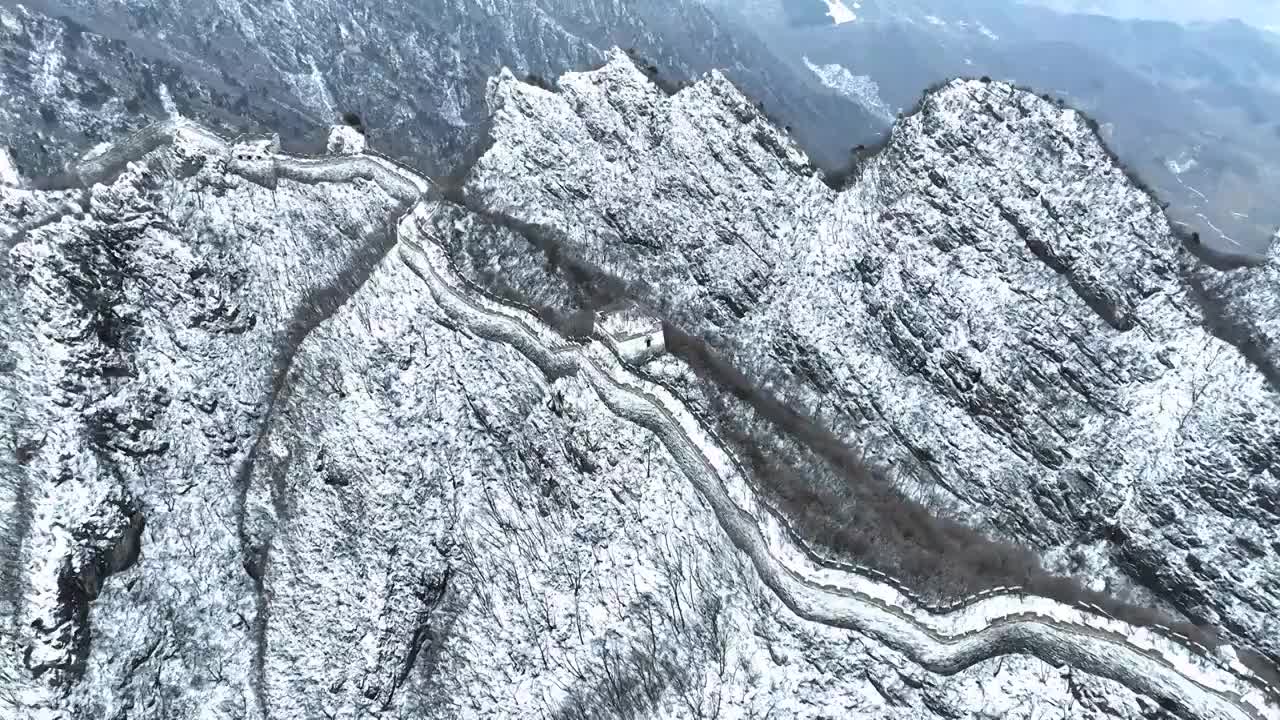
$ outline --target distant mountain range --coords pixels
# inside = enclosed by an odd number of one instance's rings
[[[483,3],[454,0],[427,3],[396,0],[369,10],[341,0],[318,0],[304,4],[209,0],[115,4],[81,0],[47,0],[0,7],[0,146],[7,146],[20,174],[32,180],[58,174],[76,153],[176,112],[226,131],[279,131],[287,148],[310,150],[321,148],[330,124],[345,110],[362,114],[375,145],[428,171],[445,174],[457,170],[483,136],[486,117],[483,94],[486,79],[506,65],[519,74],[550,77],[599,65],[612,45],[631,49],[669,88],[714,68],[723,68],[781,124],[789,125],[816,152],[843,144],[843,136],[874,133],[880,124],[849,99],[827,92],[807,69],[781,63],[754,34],[733,31],[699,0],[649,0],[623,3],[601,0],[501,0]]]
[[[1280,27],[1280,6],[1271,0],[1201,0],[1197,2],[1171,2],[1167,0],[1024,0],[1029,3],[1038,4],[1064,12],[1086,13],[1128,18],[1154,19],[1189,22],[1232,18],[1242,20],[1262,28]]]
[[[756,0],[752,2],[715,2],[718,11],[745,21],[783,59],[810,68],[831,90],[857,100],[875,117],[912,107],[923,88],[953,76],[989,76],[1021,84],[1060,99],[1098,119],[1108,143],[1170,203],[1171,216],[1226,252],[1260,252],[1280,221],[1280,203],[1273,188],[1280,187],[1280,42],[1269,33],[1238,21],[1188,24],[1063,13],[1043,7],[1006,0],[910,0],[902,2],[803,0]],[[867,141],[850,136],[850,146]]]

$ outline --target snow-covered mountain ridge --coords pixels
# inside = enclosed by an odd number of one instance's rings
[[[1082,115],[998,82],[956,81],[931,94],[841,193],[820,184],[789,138],[750,112],[750,103],[722,80],[712,79],[667,101],[621,58],[599,71],[562,77],[558,94],[527,88],[508,76],[491,83],[495,144],[477,165],[466,188],[471,202],[538,227],[637,287],[651,288],[646,301],[720,346],[738,367],[895,465],[912,468],[919,484],[941,494],[954,512],[1032,545],[1070,569],[1239,634],[1274,656],[1277,552],[1264,539],[1274,534],[1280,480],[1276,390],[1266,368],[1275,366],[1273,263],[1229,273],[1211,272],[1185,251],[1154,200],[1128,180]],[[1186,279],[1204,273],[1235,288],[1233,304],[1259,311],[1232,315],[1241,332],[1225,333],[1210,300]]]
[[[264,3],[241,0],[160,0],[117,4],[90,0],[49,0],[0,7],[0,40],[6,62],[0,67],[0,139],[28,179],[56,173],[76,148],[113,139],[176,110],[231,135],[249,129],[280,134],[286,148],[318,149],[328,128],[346,110],[360,113],[375,145],[430,172],[449,172],[482,136],[485,114],[483,91],[486,78],[502,67],[552,77],[565,70],[599,65],[612,45],[636,48],[672,83],[713,67],[724,67],[786,122],[812,130],[814,147],[833,147],[831,123],[817,120],[834,116],[868,133],[871,124],[852,103],[814,88],[770,54],[752,34],[727,27],[698,0],[441,0],[428,4],[390,0],[368,8],[340,0]]]
[[[59,406],[5,407],[52,431],[33,447],[22,471],[37,530],[23,548],[55,570],[30,582],[57,585],[62,559],[84,557],[84,534],[58,528],[92,520],[79,506],[87,499],[111,509],[123,485],[149,512],[139,561],[113,564],[92,609],[94,637],[70,698],[39,700],[49,706],[110,709],[134,697],[158,717],[181,717],[201,706],[216,716],[309,716],[381,706],[381,712],[446,717],[513,715],[570,707],[582,663],[609,663],[609,638],[629,635],[627,615],[674,590],[669,630],[709,615],[679,611],[681,592],[722,609],[730,642],[706,657],[716,701],[743,717],[763,702],[819,701],[824,707],[876,708],[845,680],[823,690],[810,687],[748,628],[777,623],[767,636],[801,635],[786,652],[823,656],[830,641],[845,655],[899,653],[933,671],[958,672],[986,657],[1016,649],[1112,678],[1194,717],[1264,716],[1273,711],[1243,668],[1219,664],[1162,636],[1042,600],[1001,594],[933,619],[880,578],[813,568],[787,542],[776,516],[752,505],[752,491],[675,395],[635,378],[600,341],[584,348],[568,344],[531,317],[468,292],[432,240],[456,229],[423,178],[372,155],[306,159],[277,155],[269,145],[230,145],[196,127],[155,127],[82,168],[90,181],[121,173],[89,195],[14,191],[6,196],[6,224],[15,228],[25,314],[20,338],[5,338],[25,382],[66,371],[65,346],[78,350],[69,367],[103,385],[64,384],[74,407],[113,408],[125,419],[87,437],[75,428],[80,416]],[[685,103],[680,151],[709,148],[753,164],[774,188],[776,208],[793,188],[830,201],[832,193],[813,177],[789,179],[767,163],[774,152],[797,174],[808,165],[775,129],[757,126],[745,144],[719,108],[737,92],[716,76],[671,100]],[[230,472],[182,469],[182,458],[210,451],[203,441],[173,431],[213,411],[246,429],[222,439],[247,486],[237,508],[214,499],[237,485]],[[556,591],[590,531],[612,533],[634,588],[584,589],[580,573],[570,596]],[[116,269],[126,282],[105,300],[52,292],[61,259],[85,246],[107,254],[85,257],[91,268]],[[181,603],[206,574],[227,577],[224,593],[204,596],[193,637],[181,638],[145,618],[193,618]],[[648,103],[647,89],[575,95],[576,111],[608,124],[599,101]],[[666,130],[654,115],[644,145],[622,132],[592,134],[624,160],[626,150],[655,151]],[[466,190],[475,199],[492,161],[518,149],[499,121],[496,144]],[[662,504],[647,495],[625,500],[641,468],[675,497]],[[612,495],[635,519],[624,542],[598,503]],[[492,643],[516,643],[498,658],[542,667],[532,675],[484,665]],[[211,246],[263,254],[242,266],[202,263]],[[1119,714],[1141,712],[1144,703],[1110,684],[1101,693]],[[202,669],[217,655],[214,681],[185,687],[173,664]],[[67,310],[66,326],[102,331],[54,334],[40,306]],[[191,399],[149,401],[158,382],[196,389]],[[635,70],[617,57],[605,70],[562,82],[567,87]],[[540,447],[537,432],[557,436],[574,427],[591,438]],[[529,656],[515,627],[556,638]],[[900,716],[903,690],[880,691],[883,716]],[[541,161],[574,162],[544,142],[524,147]],[[69,457],[106,468],[109,479],[86,481]],[[491,614],[503,636],[478,633],[469,613]],[[198,299],[189,330],[174,327],[175,309]],[[493,90],[545,96],[507,75]],[[1001,665],[1027,686],[1036,669],[1017,661]],[[298,319],[299,296],[319,302],[328,312]],[[21,598],[25,614],[60,606],[54,599]],[[545,619],[513,617],[542,596]],[[53,626],[88,634],[86,618],[71,617]],[[673,694],[706,699],[705,689],[674,684]],[[684,637],[673,652],[688,662],[697,645]],[[415,674],[433,651],[454,658]],[[523,566],[511,582],[482,579]],[[794,237],[785,233],[759,246],[771,250]],[[55,656],[68,645],[36,636]],[[541,488],[542,501],[522,494],[519,484]],[[917,712],[937,712],[927,690]],[[69,194],[79,209],[57,218]],[[824,624],[857,628],[855,634],[819,629]],[[523,470],[499,458],[502,452],[520,457]],[[354,256],[367,271],[347,277]],[[161,288],[161,296],[130,296],[146,288]],[[335,661],[355,653],[363,668]],[[605,598],[634,592],[630,605]],[[742,186],[732,202],[757,195]],[[763,122],[747,107],[747,125]]]

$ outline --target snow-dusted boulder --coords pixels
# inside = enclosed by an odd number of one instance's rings
[[[366,139],[364,134],[358,129],[350,125],[340,124],[332,127],[329,134],[326,147],[326,153],[333,155],[350,155],[363,153],[366,147]]]

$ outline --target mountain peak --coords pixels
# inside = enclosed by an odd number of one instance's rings
[[[759,378],[788,403],[820,413],[838,437],[855,438],[873,455],[918,476],[923,487],[945,487],[945,503],[983,529],[1017,526],[1032,547],[1050,557],[1089,556],[1089,573],[1124,587],[1138,587],[1187,612],[1205,596],[1247,644],[1276,651],[1254,589],[1239,587],[1226,578],[1274,571],[1272,555],[1240,555],[1234,537],[1265,533],[1270,502],[1249,496],[1256,454],[1276,461],[1272,444],[1280,416],[1264,365],[1218,327],[1186,274],[1196,265],[1151,195],[1125,172],[1084,114],[1005,83],[968,79],[949,81],[924,96],[919,110],[900,119],[882,149],[862,153],[849,183],[835,193],[819,182],[801,150],[739,93],[712,76],[670,98],[631,82],[616,93],[590,73],[565,77],[563,97],[540,96],[540,106],[508,104],[495,118],[495,146],[477,163],[466,190],[475,208],[528,225],[642,290],[642,302],[711,342],[747,377]],[[1242,494],[1229,502],[1178,490],[1211,480],[1229,475]],[[1161,507],[1171,493],[1178,494],[1179,530],[1160,525],[1164,514],[1125,509]],[[1177,533],[1195,533],[1195,557],[1176,551]],[[1078,539],[1117,533],[1128,540],[1111,548]],[[1222,437],[1248,437],[1244,447],[1226,449]],[[1241,317],[1258,317],[1256,304],[1239,305]],[[1150,577],[1167,578],[1163,585],[1142,586]],[[1266,283],[1258,270],[1239,277]],[[1175,411],[1161,398],[1182,397]],[[1211,578],[1196,568],[1222,568]],[[1212,470],[1198,459],[1218,457]]]

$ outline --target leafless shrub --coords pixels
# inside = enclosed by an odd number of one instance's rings
[[[679,704],[695,719],[713,720],[721,715],[725,682],[736,669],[729,667],[730,633],[722,599],[703,585],[705,581],[692,559],[684,556],[679,547],[664,545],[662,565],[669,585],[666,592],[633,606],[632,623],[639,626],[637,635],[625,641],[616,635],[605,641],[596,662],[588,668],[579,667],[580,681],[551,717],[561,720],[607,720],[650,717],[661,709],[664,702]]]
[[[580,684],[552,716],[553,720],[628,720],[648,717],[658,709],[659,702],[679,670],[673,663],[671,649],[635,644],[624,646],[606,645],[601,654],[598,666],[592,668],[589,682]]]

